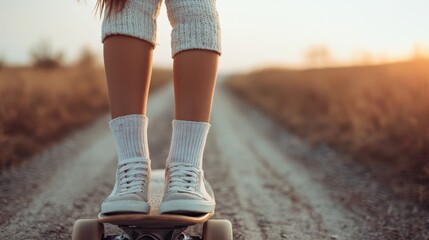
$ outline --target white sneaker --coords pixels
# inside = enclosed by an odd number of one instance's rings
[[[206,213],[214,211],[215,207],[215,200],[208,193],[205,186],[204,174],[203,170],[188,164],[178,163],[170,163],[166,170],[165,185],[163,200],[160,206],[160,213],[176,213],[185,214]]]
[[[105,214],[110,213],[137,212],[135,213],[148,213],[150,208],[148,202],[148,191],[150,175],[150,160],[142,158],[132,158],[130,159],[122,160],[119,165],[116,172],[116,179],[114,187],[111,193],[103,202],[101,206],[101,213]]]

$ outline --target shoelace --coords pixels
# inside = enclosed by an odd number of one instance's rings
[[[191,192],[195,191],[195,189],[198,183],[198,173],[199,169],[193,166],[188,165],[184,164],[173,164],[169,166],[169,177],[168,181],[169,185],[169,191],[174,191]]]
[[[118,172],[119,184],[118,182],[119,192],[120,195],[139,192],[143,192],[146,185],[146,182],[149,164],[150,159],[145,161],[140,158],[133,158],[131,159],[127,159],[122,161],[119,167]]]

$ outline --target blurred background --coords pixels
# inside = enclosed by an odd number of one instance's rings
[[[362,64],[370,64],[403,60],[427,54],[429,50],[427,27],[427,1],[419,0],[404,1],[394,0],[347,2],[336,0],[330,0],[319,3],[307,0],[297,2],[270,0],[264,2],[239,0],[231,2],[219,0],[217,4],[222,26],[223,56],[219,72],[224,73],[247,71],[271,65],[297,68]],[[46,0],[38,3],[28,0],[9,2],[2,0],[1,24],[2,36],[0,43],[0,52],[3,60],[11,64],[31,64],[30,52],[39,42],[48,42],[53,51],[62,53],[64,63],[71,63],[79,57],[82,48],[90,48],[101,61],[102,49],[100,33],[101,20],[94,12],[95,0],[87,0],[80,3],[73,1],[62,1]],[[172,63],[170,55],[170,28],[164,3],[158,21],[158,44],[155,54],[154,61],[157,66],[170,68]]]
[[[218,0],[217,5],[222,26],[222,55],[220,59],[219,75],[224,85],[238,96],[258,108],[275,121],[311,145],[323,144],[349,156],[354,161],[370,169],[375,177],[401,198],[425,208],[429,206],[429,23],[429,2],[425,0],[342,1],[338,0],[312,1],[268,0],[264,1],[242,0]],[[103,65],[101,35],[101,20],[94,10],[95,0],[80,1],[31,0],[11,1],[0,0],[0,171],[19,164],[69,133],[108,112],[107,92]],[[170,28],[164,3],[158,21],[158,44],[154,53],[154,69],[151,88],[157,88],[172,80],[172,65],[170,41]]]

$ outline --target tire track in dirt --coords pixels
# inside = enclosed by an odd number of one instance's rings
[[[233,182],[235,183],[242,209],[237,209],[236,212],[246,212],[249,216],[242,216],[247,222],[245,229],[246,239],[329,239],[342,236],[346,239],[353,235],[352,227],[355,223],[349,220],[345,211],[339,207],[323,193],[323,188],[311,180],[311,176],[302,167],[295,165],[280,151],[272,144],[272,140],[258,129],[259,122],[251,122],[246,114],[248,106],[244,105],[237,105],[237,100],[232,98],[229,92],[218,89],[213,114],[213,125],[218,127],[216,131],[221,159],[225,159],[230,165]],[[248,230],[255,229],[255,224],[261,235]],[[346,231],[341,226],[349,226],[350,230]]]

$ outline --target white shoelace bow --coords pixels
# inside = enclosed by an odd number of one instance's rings
[[[149,163],[150,159],[144,160],[141,158],[131,158],[133,159],[128,159],[121,161],[121,165],[119,167],[118,172],[119,184],[118,182],[119,192],[120,195],[133,193],[140,192],[144,192],[144,188],[147,184],[146,182],[148,171]]]
[[[174,164],[174,163],[169,166],[169,177],[168,181],[169,185],[169,191],[192,192],[194,192],[198,183],[198,173],[199,169],[193,166],[188,165],[184,164]]]

